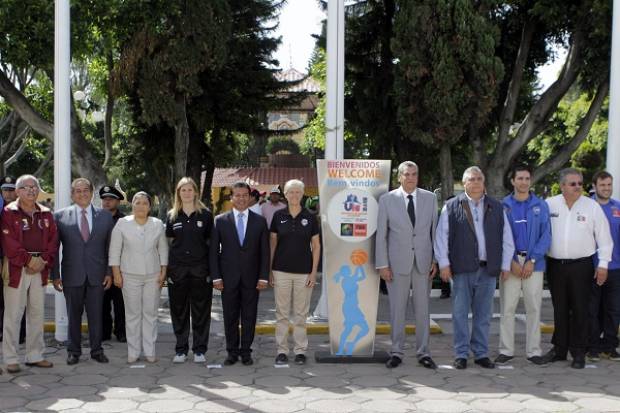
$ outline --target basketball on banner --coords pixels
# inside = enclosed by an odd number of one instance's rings
[[[368,260],[368,253],[365,251],[361,249],[357,249],[353,251],[352,251],[350,259],[353,264],[357,266],[360,266],[365,264]]]

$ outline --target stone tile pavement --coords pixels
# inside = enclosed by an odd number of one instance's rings
[[[310,355],[307,366],[274,367],[275,341],[272,335],[257,335],[254,347],[255,365],[212,368],[189,361],[181,365],[173,365],[174,341],[164,296],[162,303],[157,351],[159,361],[153,364],[142,362],[131,365],[126,364],[126,345],[113,340],[105,343],[105,350],[111,362],[105,365],[89,360],[87,347],[79,364],[67,367],[65,350],[50,334],[46,334],[48,358],[55,363],[55,368],[46,370],[25,367],[21,373],[14,375],[4,372],[0,377],[0,412],[253,412],[257,413],[284,412],[361,412],[575,412],[620,411],[620,364],[604,360],[579,371],[569,368],[569,361],[541,367],[529,364],[524,358],[523,321],[517,322],[517,356],[509,368],[485,370],[474,367],[472,359],[468,370],[460,371],[449,368],[452,361],[452,330],[449,318],[437,319],[444,333],[431,336],[432,355],[440,367],[436,372],[418,366],[412,348],[408,349],[404,362],[398,369],[388,370],[382,365],[317,364],[311,356],[314,351],[328,349],[328,336],[310,335]],[[215,297],[212,330],[207,357],[207,365],[222,363],[225,357],[220,299]],[[267,323],[274,318],[272,292],[261,296],[259,320]],[[431,312],[435,314],[450,313],[450,300],[432,299]],[[494,318],[491,329],[491,356],[496,356],[498,320]],[[378,320],[387,320],[386,297],[381,295]],[[542,321],[553,321],[549,300],[544,300]],[[376,341],[376,349],[389,349],[389,336],[379,335]],[[544,350],[549,347],[550,335],[543,336]],[[48,304],[47,315],[54,315]],[[414,338],[410,336],[408,341],[411,347]],[[315,291],[313,303],[319,298]]]

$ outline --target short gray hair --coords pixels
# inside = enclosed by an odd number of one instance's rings
[[[416,163],[412,161],[405,161],[401,163],[400,163],[397,169],[398,171],[398,176],[400,176],[404,173],[405,169],[412,167],[416,169],[416,172],[418,172],[418,167]]]
[[[290,189],[294,189],[295,188],[300,189],[303,194],[305,187],[304,183],[300,180],[296,179],[292,179],[292,180],[287,181],[284,186],[284,194],[286,194]]]
[[[16,188],[19,189],[22,187],[25,181],[30,180],[34,181],[39,191],[41,190],[40,183],[38,179],[34,175],[26,174],[21,176],[16,180]]]
[[[485,180],[485,176],[481,169],[477,166],[469,166],[464,172],[462,178],[462,182],[465,183],[468,178],[472,175],[474,174],[478,174],[482,176],[484,182]]]
[[[559,173],[559,181],[561,184],[565,183],[567,176],[572,175],[576,175],[580,176],[581,179],[583,179],[583,175],[582,174],[578,169],[572,168],[563,168]]]

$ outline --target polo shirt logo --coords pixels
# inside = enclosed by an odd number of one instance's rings
[[[200,229],[203,225],[203,222],[201,221],[197,221],[197,225]]]
[[[532,208],[534,214],[536,215],[540,214],[541,210],[540,207],[536,206],[534,208],[533,206],[533,210]]]
[[[308,224],[308,220],[304,218],[304,219],[301,220],[301,224],[304,226],[307,226]]]

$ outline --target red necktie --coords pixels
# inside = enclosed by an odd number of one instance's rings
[[[90,234],[89,226],[86,214],[86,210],[83,209],[82,212],[81,222],[80,229],[81,234],[84,241],[85,242],[87,242],[89,238]]]

